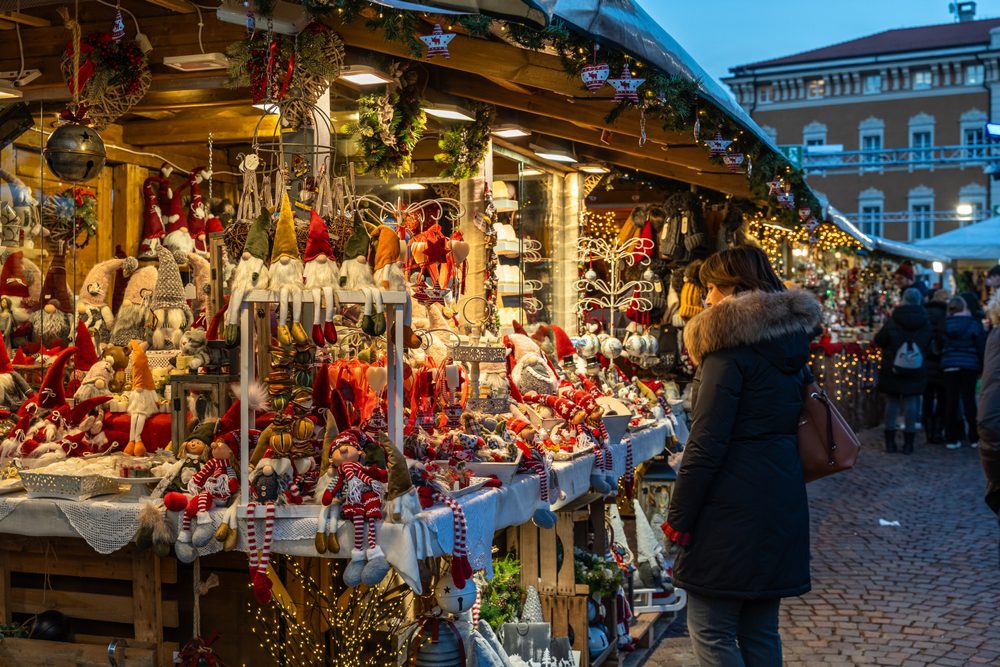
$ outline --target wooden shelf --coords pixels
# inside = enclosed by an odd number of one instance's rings
[[[605,651],[595,658],[592,659],[590,663],[590,667],[599,667],[611,658],[615,656],[616,651],[615,640],[611,640],[611,643]]]
[[[277,301],[278,295],[277,291],[257,289],[250,291],[245,301],[252,303],[273,303]],[[341,304],[364,304],[366,300],[365,294],[359,290],[334,290]],[[382,291],[381,294],[383,303],[397,305],[406,303],[406,293],[399,291]],[[302,303],[312,303],[312,289],[303,289],[302,294]]]
[[[629,634],[636,639],[637,645],[643,648],[647,648],[651,647],[656,638],[653,636],[654,624],[665,615],[660,612],[650,612],[639,615],[637,622],[629,628]]]

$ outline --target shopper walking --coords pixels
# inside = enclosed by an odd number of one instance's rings
[[[911,287],[917,289],[920,293],[922,298],[926,298],[929,289],[925,281],[916,275],[913,265],[909,262],[903,262],[896,270],[893,275],[897,286],[903,291]]]
[[[971,315],[966,300],[961,297],[953,297],[948,304],[949,315],[945,323],[945,336],[942,357],[942,365],[946,395],[946,436],[948,449],[960,449],[964,438],[973,447],[978,446],[976,393],[976,386],[982,365],[984,351],[985,333],[982,323]]]
[[[945,419],[945,403],[944,378],[941,366],[941,357],[943,349],[945,323],[947,316],[947,303],[950,297],[948,290],[937,289],[925,307],[933,332],[930,344],[925,351],[925,361],[927,368],[927,385],[923,395],[922,418],[927,442],[934,444],[942,444],[946,441],[944,437]]]
[[[689,593],[687,617],[694,650],[702,667],[777,667],[782,664],[778,617],[780,598],[802,595],[810,589],[808,507],[797,443],[798,420],[803,404],[803,388],[812,377],[806,368],[810,340],[819,330],[822,308],[813,294],[798,289],[786,290],[761,249],[739,246],[710,256],[700,269],[700,280],[707,287],[709,308],[690,320],[684,331],[686,345],[698,368],[693,389],[693,420],[663,532],[682,547],[674,567],[674,583]]]
[[[986,503],[1000,517],[1000,301],[993,299],[990,304],[988,315],[993,326],[986,343],[983,368],[978,427],[980,442],[980,458],[987,480]]]
[[[886,398],[885,425],[885,452],[896,453],[897,420],[901,411],[904,418],[903,443],[903,453],[908,455],[913,453],[916,430],[921,398],[926,388],[928,374],[926,355],[933,337],[933,330],[927,312],[921,304],[923,295],[913,287],[904,290],[902,303],[894,309],[891,316],[874,337],[874,342],[883,352],[877,387]]]

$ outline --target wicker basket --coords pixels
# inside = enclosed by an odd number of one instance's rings
[[[115,494],[119,492],[119,484],[113,480],[97,475],[67,475],[49,474],[38,472],[21,471],[20,476],[29,497],[34,498],[53,498],[80,501],[102,495]]]

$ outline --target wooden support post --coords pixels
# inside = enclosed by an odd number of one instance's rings
[[[9,552],[6,550],[0,550],[0,623],[7,624],[11,622],[11,597],[10,593],[11,581],[9,562]]]
[[[112,246],[119,245],[130,255],[137,255],[142,238],[143,218],[143,205],[142,186],[148,172],[142,167],[132,164],[121,164],[113,168],[114,198]]]

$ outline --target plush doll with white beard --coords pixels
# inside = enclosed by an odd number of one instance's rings
[[[42,287],[41,300],[38,309],[33,312],[31,319],[35,337],[48,347],[54,345],[58,342],[69,343],[75,321],[74,302],[68,287],[66,275],[65,260],[64,255],[54,255],[47,271]]]
[[[14,409],[22,404],[33,391],[26,381],[13,367],[5,344],[0,338],[0,405],[9,409]]]
[[[101,396],[111,396],[110,384],[114,374],[114,369],[109,361],[102,359],[94,363],[87,372],[80,385],[74,394],[74,401],[79,402]]]
[[[31,312],[27,306],[39,298],[41,286],[40,272],[35,265],[25,258],[23,252],[17,251],[6,255],[0,275],[0,297],[8,298],[10,305],[10,334],[4,331],[5,338],[8,345],[12,345],[12,340],[18,338],[16,334],[19,327],[26,329],[31,318]]]
[[[325,222],[316,212],[312,211],[304,258],[305,264],[304,273],[305,289],[311,292],[314,310],[312,333],[313,342],[320,348],[327,343],[334,344],[337,340],[337,334],[333,319],[338,304],[335,295],[335,288],[339,282],[340,276],[339,267],[334,260],[330,236]],[[320,321],[321,305],[323,314],[322,325]]]
[[[340,283],[344,289],[360,291],[364,294],[365,300],[363,315],[358,327],[367,335],[376,336],[385,333],[386,325],[380,290],[376,287],[371,265],[367,263],[372,241],[372,236],[376,228],[365,221],[360,211],[355,211],[355,218],[352,232],[344,247],[344,257],[340,269],[341,276]],[[373,318],[373,309],[378,316]]]
[[[98,263],[88,272],[77,300],[76,310],[78,318],[84,322],[96,343],[107,342],[115,319],[107,299],[109,289],[113,281],[113,277],[118,270],[123,270],[125,275],[129,275],[138,268],[138,261],[134,258],[129,257],[122,259],[115,258]]]
[[[180,339],[186,329],[190,327],[193,321],[193,315],[186,301],[179,269],[175,256],[167,247],[161,247],[158,252],[159,264],[157,281],[152,294],[150,305],[156,324],[153,334],[153,349],[178,349]]]
[[[207,228],[209,213],[202,197],[200,187],[201,183],[211,178],[212,172],[205,167],[196,167],[191,173],[186,184],[191,192],[191,197],[187,212],[188,230],[195,246],[194,251],[198,254],[206,258],[208,257],[207,237]]]
[[[402,267],[402,259],[405,247],[396,231],[387,225],[383,225],[376,229],[374,255],[374,279],[377,289],[401,292],[405,294],[405,300],[403,312],[403,343],[405,348],[414,349],[421,346],[421,339],[414,334],[412,327],[412,304],[405,276]]]
[[[149,321],[151,317],[149,306],[158,277],[158,269],[154,266],[145,266],[134,272],[129,279],[124,291],[122,302],[112,328],[110,340],[111,346],[126,347],[132,339],[143,340],[148,340],[147,334]]]
[[[276,335],[280,344],[287,347],[294,343],[298,345],[308,345],[310,341],[301,323],[303,280],[304,267],[298,251],[291,205],[287,193],[282,193],[279,216],[276,226],[270,264],[270,289],[276,293],[279,306],[278,325]],[[288,312],[290,302],[292,307],[292,325],[288,326]]]
[[[163,240],[163,245],[172,250],[184,254],[195,251],[195,241],[189,230],[187,217],[183,209],[182,192],[189,187],[190,182],[186,182],[179,188],[172,191],[167,217],[166,234]]]
[[[266,209],[260,213],[251,226],[241,255],[232,275],[231,294],[228,307],[224,339],[228,347],[238,346],[240,337],[239,321],[242,304],[250,291],[256,289],[268,289],[270,285],[270,277],[267,262],[269,246],[268,231],[270,216]]]

